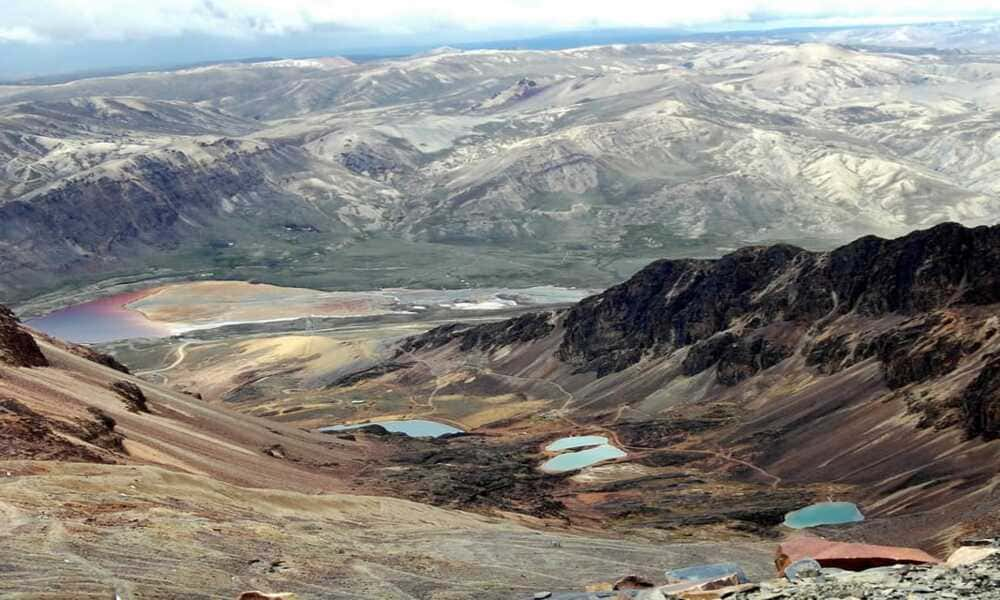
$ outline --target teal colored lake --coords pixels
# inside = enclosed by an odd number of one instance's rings
[[[628,454],[613,446],[605,444],[584,450],[561,454],[550,459],[541,465],[541,470],[551,473],[559,473],[581,469],[605,461],[624,457]]]
[[[549,444],[545,449],[546,451],[555,452],[576,448],[605,445],[609,443],[608,438],[604,436],[591,435],[587,436],[577,436],[561,438]]]
[[[833,525],[863,521],[864,517],[855,504],[848,502],[825,502],[812,505],[799,510],[788,513],[785,518],[784,525],[791,528],[800,529],[824,525]]]
[[[449,434],[463,433],[463,430],[442,423],[426,420],[414,419],[416,420],[399,420],[381,421],[347,425],[339,425],[320,428],[319,432],[332,432],[353,430],[372,425],[379,425],[391,432],[404,434],[411,437],[438,437]]]

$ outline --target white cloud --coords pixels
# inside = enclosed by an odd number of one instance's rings
[[[44,41],[33,29],[26,27],[0,27],[0,42],[26,42],[31,43]]]
[[[955,18],[998,14],[997,0],[956,0],[946,3],[928,0],[608,0],[330,0],[3,0],[0,4],[0,41],[135,39],[187,33],[199,33],[235,37],[290,33],[328,25],[372,28],[396,34],[447,28],[483,30],[493,27],[521,27],[534,30],[598,27],[611,27],[693,25],[723,21],[745,21],[770,17],[792,19],[825,18],[863,22],[897,19]]]

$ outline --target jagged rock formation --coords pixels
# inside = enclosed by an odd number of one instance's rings
[[[32,336],[23,330],[14,314],[6,307],[0,305],[0,362],[14,366],[29,367],[40,367],[47,366],[48,362],[42,353]]]
[[[130,412],[139,413],[148,413],[149,411],[147,400],[145,395],[139,386],[129,381],[118,381],[111,384],[111,389],[122,398],[123,402]]]
[[[103,413],[91,413],[90,417],[71,421],[44,416],[13,398],[0,398],[0,460],[54,460],[79,462],[112,463],[116,461],[115,455],[125,454],[122,444],[123,436],[115,431],[115,420]],[[101,448],[110,452],[100,452]]]
[[[787,246],[744,249],[715,261],[662,261],[649,266],[627,282],[583,302],[566,314],[560,358],[582,370],[605,375],[634,365],[648,353],[666,354],[682,347],[695,344],[685,363],[686,374],[692,375],[725,358],[771,367],[790,353],[764,338],[741,340],[738,333],[764,329],[778,322],[803,328],[850,313],[876,318],[890,313],[917,314],[957,305],[986,305],[1000,302],[1000,272],[995,266],[1000,257],[1000,227],[967,229],[953,223],[895,240],[864,238],[829,253],[813,253]],[[868,352],[877,353],[884,364],[891,388],[951,371],[966,342],[951,339],[939,340],[915,357],[910,352],[934,322],[903,328],[869,343],[857,358],[863,360]],[[811,357],[813,365],[823,364],[828,350],[820,350]],[[727,335],[712,338],[725,330]],[[732,347],[742,341],[745,347]]]

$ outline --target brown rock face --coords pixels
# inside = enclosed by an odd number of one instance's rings
[[[601,376],[628,368],[650,354],[662,355],[727,332],[732,336],[702,350],[722,360],[725,349],[741,342],[741,333],[782,321],[809,325],[833,316],[855,313],[871,318],[893,313],[912,315],[954,305],[989,305],[1000,301],[1000,226],[969,229],[956,224],[946,224],[890,241],[868,236],[828,253],[815,253],[785,245],[745,248],[716,260],[666,260],[655,262],[624,283],[579,303],[567,313],[560,359]],[[898,379],[902,382],[950,366],[940,358],[952,356],[951,348],[931,349],[921,355],[924,363],[901,368]],[[834,346],[824,349],[842,360],[845,347]],[[739,357],[731,372],[736,381],[743,375]],[[900,349],[908,340],[900,340],[890,347]]]
[[[49,418],[34,411],[19,401],[9,398],[0,398],[0,460],[45,460],[104,463],[113,462],[113,458],[81,444],[75,443],[67,436],[71,436],[98,446],[114,451],[121,451],[121,435],[114,432],[114,421],[97,415],[97,420],[72,423]]]
[[[21,328],[18,319],[8,308],[0,305],[0,362],[17,367],[42,367],[50,365],[32,336]]]
[[[717,380],[724,385],[733,385],[779,363],[791,354],[791,350],[761,337],[749,338],[740,338],[728,332],[713,337],[694,345],[682,364],[685,375],[695,375],[714,365],[718,364]]]
[[[799,560],[811,558],[824,567],[859,571],[871,568],[900,564],[935,564],[941,561],[919,549],[876,545],[835,542],[812,536],[801,535],[789,539],[779,546],[776,559],[776,567],[779,574],[783,574],[785,568]]]
[[[961,397],[961,408],[967,432],[973,435],[981,435],[988,439],[994,439],[1000,437],[1000,356],[994,356],[987,365],[983,367],[976,379],[965,389]]]
[[[111,385],[111,389],[121,396],[124,403],[131,412],[140,413],[148,413],[149,411],[146,397],[140,388],[133,383],[126,381],[118,381]]]

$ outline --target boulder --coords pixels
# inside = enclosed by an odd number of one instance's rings
[[[702,580],[684,581],[668,584],[656,589],[663,595],[668,598],[687,598],[695,594],[700,594],[711,591],[715,591],[740,585],[737,574],[731,573],[729,574]]]
[[[135,384],[131,382],[122,380],[112,384],[111,389],[119,395],[129,411],[136,413],[146,413],[150,412],[148,406],[147,400],[142,390]]]
[[[817,576],[821,574],[822,566],[818,562],[811,558],[805,558],[797,561],[788,566],[784,572],[785,577],[790,581],[794,582],[804,578]]]
[[[735,579],[734,584],[740,584],[749,583],[750,581],[743,569],[734,563],[719,563],[715,564],[701,565],[667,571],[664,573],[667,583],[678,583],[694,581],[706,581],[719,579],[731,576]]]
[[[958,549],[949,556],[946,562],[947,566],[954,568],[973,564],[994,555],[1000,554],[1000,548],[984,546],[978,546],[974,547],[963,547]]]
[[[779,574],[783,574],[794,563],[801,560],[811,558],[823,567],[836,568],[855,571],[900,564],[936,564],[942,562],[921,550],[912,548],[885,546],[829,541],[818,537],[802,535],[791,537],[779,546],[775,563]]]

